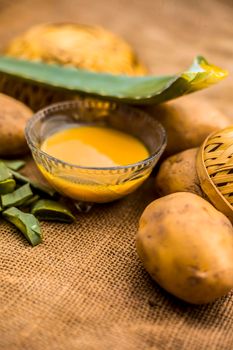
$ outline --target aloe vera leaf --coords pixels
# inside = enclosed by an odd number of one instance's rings
[[[12,175],[10,171],[6,165],[3,161],[0,161],[0,182],[4,181],[8,179],[11,179],[12,177]]]
[[[0,184],[0,195],[4,195],[10,193],[12,193],[14,190],[16,186],[16,183],[14,179],[8,179],[4,181],[1,181]]]
[[[100,98],[106,98],[114,100],[119,100],[133,104],[142,104],[151,103],[156,104],[170,100],[175,98],[207,87],[218,82],[227,76],[227,71],[208,63],[204,57],[198,56],[194,59],[193,63],[189,69],[179,74],[164,76],[152,76],[134,77],[97,73],[76,68],[23,60],[6,56],[0,56],[0,71],[10,77],[29,82],[33,85],[41,84],[55,90],[64,90],[72,92],[75,94],[80,93],[96,96]]]
[[[25,166],[26,162],[22,160],[2,160],[4,159],[0,160],[5,163],[6,166],[12,170],[17,171],[23,167]]]
[[[37,195],[34,195],[34,196],[30,198],[21,205],[21,207],[26,208],[24,207],[29,207],[36,203],[40,198],[39,195],[35,194]]]
[[[0,194],[5,194],[14,191],[16,184],[15,180],[12,177],[12,175],[8,168],[5,164],[4,162],[0,161]]]
[[[12,170],[11,172],[15,179],[20,182],[23,183],[29,183],[32,188],[36,191],[44,195],[46,195],[50,197],[54,197],[57,193],[55,190],[50,187],[42,185],[38,183],[19,173]]]
[[[39,220],[43,220],[67,222],[69,223],[74,221],[76,219],[75,218],[69,209],[63,204],[55,201],[42,199],[37,202],[36,202],[32,208],[31,213],[35,215]]]
[[[31,214],[27,213],[25,213],[14,207],[12,207],[2,212],[3,217],[8,221],[14,225],[22,232],[25,237],[30,243],[33,247],[34,246],[42,242],[42,235],[39,223],[35,216]]]
[[[13,206],[19,206],[21,205],[29,199],[33,197],[33,192],[32,192],[29,184],[28,183],[24,185],[15,190],[14,192],[2,195],[1,198],[2,207],[5,208]]]

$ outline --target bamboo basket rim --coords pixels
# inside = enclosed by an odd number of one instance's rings
[[[215,132],[208,136],[200,147],[199,147],[196,160],[196,168],[201,187],[203,191],[207,197],[212,203],[216,208],[224,214],[233,222],[233,208],[232,206],[225,198],[214,183],[208,173],[206,166],[205,167],[204,154],[205,150],[207,141],[217,133]]]

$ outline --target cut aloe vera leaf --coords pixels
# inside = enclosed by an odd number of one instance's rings
[[[8,194],[9,193],[13,192],[16,186],[16,183],[14,179],[10,179],[0,182],[0,195]]]
[[[23,167],[25,166],[26,162],[22,160],[2,160],[4,159],[0,160],[5,163],[6,166],[12,170],[17,171]]]
[[[14,191],[15,187],[16,187],[16,183],[10,171],[4,162],[0,161],[0,194],[6,194],[11,192]]]
[[[39,223],[35,216],[31,214],[27,213],[25,213],[14,207],[12,207],[2,212],[3,217],[8,221],[17,227],[23,234],[32,246],[35,246],[42,242],[42,235]]]
[[[15,190],[14,192],[2,195],[1,198],[2,207],[5,208],[15,206],[20,206],[28,200],[33,197],[33,192],[32,192],[29,184],[28,183],[24,185]]]
[[[26,201],[21,205],[22,208],[29,207],[30,207],[36,203],[40,198],[40,196],[36,194],[37,195],[35,195]]]
[[[72,222],[76,219],[75,218],[69,208],[63,204],[55,201],[42,199],[37,202],[36,202],[32,208],[31,213],[35,215],[39,220],[68,222],[68,223]]]
[[[57,193],[55,190],[48,186],[42,185],[38,183],[19,173],[12,170],[11,172],[13,176],[18,182],[25,183],[29,183],[32,188],[37,192],[42,195],[45,195],[50,197],[54,197]]]
[[[126,102],[130,104],[157,104],[200,90],[217,83],[227,76],[227,71],[208,63],[206,59],[201,56],[197,56],[194,60],[190,68],[180,73],[166,76],[149,76],[131,77],[123,75],[115,75],[93,72],[72,67],[44,63],[19,59],[6,56],[0,56],[0,71],[4,76],[5,81],[15,79],[18,84],[25,82],[31,86],[36,86],[41,85],[54,92],[59,91],[66,92],[74,96],[78,94],[84,94],[101,98]],[[6,88],[7,84],[2,84],[2,92],[7,92],[3,89]]]
[[[10,171],[6,165],[3,161],[0,161],[0,182],[7,180],[7,179],[11,179],[13,177]]]

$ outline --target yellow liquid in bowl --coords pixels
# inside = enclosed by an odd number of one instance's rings
[[[86,167],[112,167],[129,165],[144,160],[149,156],[149,152],[143,143],[136,138],[130,135],[111,128],[95,126],[80,126],[59,131],[46,139],[41,146],[41,150],[58,159],[74,165]],[[67,169],[60,171],[48,172],[42,166],[38,166],[50,184],[63,194],[77,200],[93,202],[108,202],[119,198],[131,192],[135,189],[149,176],[149,172],[135,179],[130,179],[121,183],[118,178],[122,175],[107,173],[96,173],[91,170],[82,170],[77,168]]]

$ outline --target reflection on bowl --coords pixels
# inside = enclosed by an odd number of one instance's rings
[[[49,106],[35,114],[28,123],[26,130],[26,138],[37,166],[52,187],[62,194],[75,200],[100,203],[112,201],[122,197],[130,193],[139,187],[147,178],[160,157],[166,145],[166,135],[162,126],[154,119],[142,111],[137,109],[111,102],[98,101],[93,99],[82,100],[63,102]],[[70,164],[49,155],[41,150],[41,145],[49,136],[62,129],[80,124],[110,127],[131,135],[139,139],[147,148],[149,152],[149,157],[136,163],[124,166],[104,167],[87,167]]]

